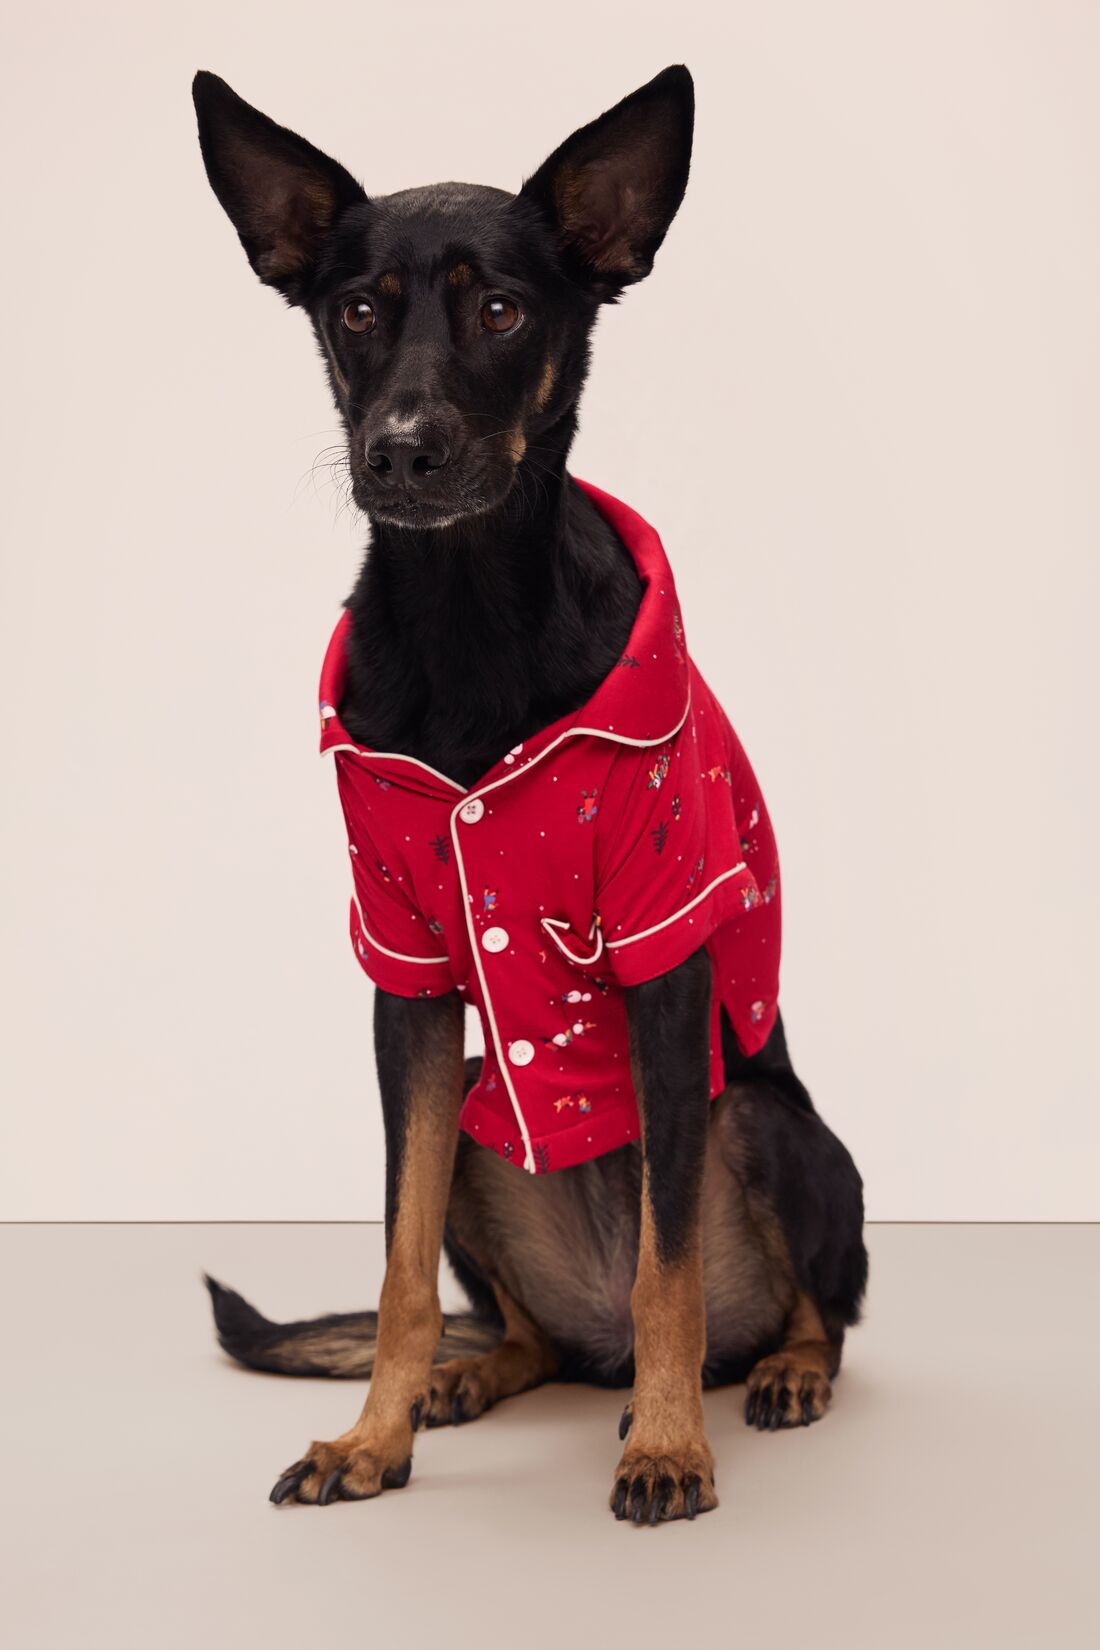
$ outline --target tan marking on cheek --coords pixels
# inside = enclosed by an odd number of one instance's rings
[[[473,271],[467,263],[459,263],[451,268],[447,275],[448,283],[453,287],[466,287],[473,281]]]
[[[339,366],[333,349],[327,336],[323,336],[323,343],[334,381],[340,391],[346,396],[349,392],[348,383]]]
[[[401,292],[400,281],[396,275],[388,272],[382,275],[378,283],[379,291],[391,296],[398,296]]]
[[[548,402],[556,380],[556,370],[552,359],[548,357],[545,363],[541,377],[535,393],[534,402],[535,409],[540,412],[544,410]]]
[[[514,464],[518,465],[521,461],[525,454],[527,445],[525,436],[522,427],[518,426],[510,432],[509,441],[509,452]]]

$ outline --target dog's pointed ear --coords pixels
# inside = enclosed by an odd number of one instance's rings
[[[534,203],[555,225],[570,266],[605,299],[649,274],[656,253],[684,196],[690,164],[694,115],[693,80],[685,66],[672,66],[566,140],[524,185],[518,198]]]
[[[203,160],[212,189],[233,223],[253,269],[262,281],[278,289],[291,304],[303,302],[321,242],[343,208],[367,200],[362,187],[343,167],[287,128],[281,127],[239,97],[225,81],[206,70],[195,75],[193,89]]]

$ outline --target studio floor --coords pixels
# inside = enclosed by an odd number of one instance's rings
[[[4,1320],[0,1422],[3,1642],[37,1650],[112,1650],[366,1644],[447,1650],[709,1643],[848,1650],[1093,1650],[1100,1641],[1100,1339],[1096,1308],[1100,1226],[871,1226],[871,1286],[865,1323],[851,1335],[831,1414],[809,1430],[759,1435],[741,1423],[742,1389],[715,1390],[705,1401],[722,1505],[704,1519],[652,1529],[616,1524],[606,1509],[623,1395],[586,1388],[545,1388],[506,1403],[471,1426],[421,1436],[410,1486],[369,1503],[275,1510],[265,1499],[275,1477],[310,1440],[343,1431],[359,1408],[360,1385],[250,1375],[227,1362],[213,1342],[201,1268],[236,1286],[273,1318],[372,1305],[383,1269],[381,1228],[361,1225],[12,1226],[0,1230]]]

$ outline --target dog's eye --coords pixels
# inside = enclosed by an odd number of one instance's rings
[[[372,305],[363,299],[349,302],[344,308],[342,317],[344,326],[350,331],[361,334],[370,332],[375,324],[375,314]]]
[[[481,311],[481,320],[484,327],[493,333],[503,333],[513,330],[521,319],[521,313],[518,306],[510,299],[503,297],[493,297],[485,302]]]

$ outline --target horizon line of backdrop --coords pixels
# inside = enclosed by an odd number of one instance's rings
[[[1096,568],[1100,426],[1099,8],[1017,3],[635,5],[627,31],[613,6],[512,7],[508,56],[457,8],[433,0],[411,17],[330,1],[316,32],[284,0],[202,0],[173,12],[128,1],[46,4],[9,24],[4,342],[7,527],[0,636],[5,693],[3,1141],[0,1145],[0,1215],[10,1219],[378,1219],[384,1202],[382,1129],[371,1051],[371,995],[346,938],[350,878],[333,774],[316,755],[315,689],[322,653],[366,540],[317,454],[341,437],[306,321],[258,285],[202,174],[188,87],[196,67],[214,68],[250,101],[340,159],[376,193],[452,176],[514,188],[566,134],[674,60],[693,68],[698,96],[697,150],[686,202],[649,279],[601,317],[572,469],[637,507],[660,531],[677,576],[690,646],[748,748],[777,828],[785,882],[783,1008],[796,1067],[861,1168],[873,1219],[1095,1219],[1098,1105],[1089,1040],[1096,972]]]

